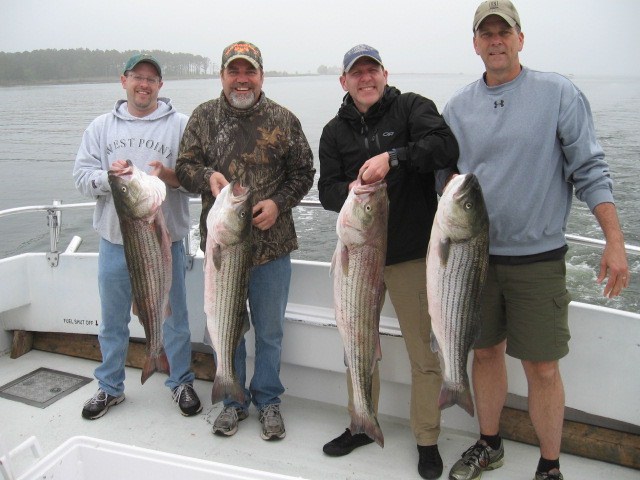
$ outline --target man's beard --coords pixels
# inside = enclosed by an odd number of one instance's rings
[[[247,109],[253,106],[255,102],[255,92],[251,91],[242,94],[232,91],[229,96],[229,101],[231,105],[235,108],[240,109]]]

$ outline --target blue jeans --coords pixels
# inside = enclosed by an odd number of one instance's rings
[[[259,409],[271,404],[279,404],[281,401],[279,397],[285,390],[280,380],[280,369],[283,329],[291,275],[291,264],[290,255],[288,254],[269,262],[252,268],[250,274],[248,296],[251,322],[254,328],[256,346],[254,374],[247,390],[246,385],[246,346],[244,337],[237,347],[235,357],[235,367],[239,382],[245,390],[245,404],[241,405],[230,399],[225,399],[224,404],[248,409],[251,402]]]
[[[102,363],[96,369],[94,373],[100,388],[110,395],[121,395],[124,391],[125,363],[129,341],[129,327],[132,296],[130,279],[126,263],[123,246],[111,243],[101,238],[99,247],[98,268],[98,284],[101,303],[101,320],[98,337],[102,354]],[[185,274],[186,270],[184,246],[182,241],[172,242],[172,283],[169,300],[172,313],[170,317],[166,318],[163,325],[163,341],[170,367],[170,374],[165,383],[171,390],[183,383],[193,383],[194,374],[191,370],[191,337],[189,327],[186,300]]]

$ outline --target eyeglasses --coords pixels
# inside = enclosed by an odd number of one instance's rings
[[[146,77],[135,74],[130,74],[126,76],[137,83],[141,83],[145,82],[150,85],[156,85],[160,83],[161,79],[158,77]]]

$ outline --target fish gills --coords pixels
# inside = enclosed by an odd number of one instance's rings
[[[488,268],[489,222],[479,182],[473,174],[455,176],[447,187],[440,201],[432,229],[427,258],[427,290],[432,329],[431,347],[434,352],[439,351],[444,367],[443,382],[438,405],[443,409],[457,404],[474,417],[474,406],[467,371],[468,354],[480,332],[480,310],[481,296]]]
[[[235,370],[235,353],[238,345],[249,328],[249,320],[246,306],[249,276],[252,260],[251,230],[252,206],[250,191],[235,181],[222,189],[207,217],[207,227],[208,231],[206,244],[204,285],[205,291],[205,311],[207,319],[207,335],[210,343],[216,354],[216,373],[212,389],[212,404],[229,397],[240,403],[245,402],[244,387],[239,384]]]
[[[166,317],[170,316],[169,295],[172,279],[171,240],[168,233],[161,207],[166,191],[164,183],[156,177],[145,174],[128,161],[128,168],[124,170],[109,170],[109,176],[114,202],[119,219],[122,234],[125,257],[131,282],[133,301],[133,313],[137,315],[145,331],[146,345],[146,354],[141,377],[142,385],[156,371],[168,374],[170,370],[168,361],[164,350],[162,336],[162,326]]]
[[[354,409],[351,416],[350,430],[352,434],[365,433],[383,448],[384,438],[374,410],[372,398],[372,375],[376,363],[381,357],[379,330],[380,314],[384,297],[383,271],[385,266],[388,211],[388,201],[385,181],[370,185],[362,185],[358,182],[352,189],[340,212],[336,228],[338,240],[331,267],[334,283],[334,298],[337,326],[342,339],[345,352],[345,363],[349,368],[353,390]]]

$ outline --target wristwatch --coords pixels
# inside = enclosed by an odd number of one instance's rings
[[[390,168],[394,168],[398,166],[398,162],[399,163],[397,154],[396,149],[391,149],[393,150],[388,151],[389,157],[389,166]]]

